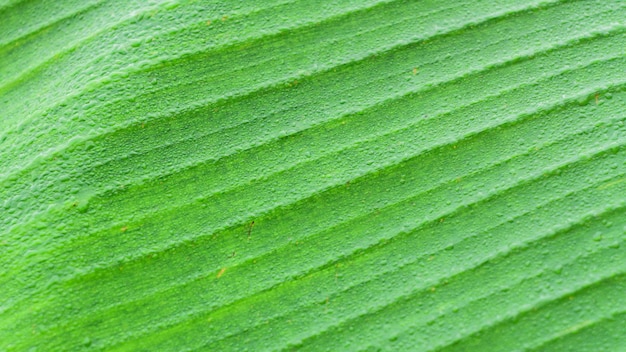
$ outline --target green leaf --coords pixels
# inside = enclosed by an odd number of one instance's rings
[[[359,0],[314,1],[294,0],[234,1],[213,0],[0,0],[0,351],[242,351],[287,350],[310,351],[511,351],[515,350],[578,351],[623,351],[626,339],[626,126],[626,1],[489,0],[443,1]]]

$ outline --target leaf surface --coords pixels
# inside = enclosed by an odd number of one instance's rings
[[[233,1],[208,0],[90,1],[0,0],[0,325],[0,351],[241,351],[289,350],[306,351],[620,351],[626,346],[626,132],[626,3],[622,1],[492,0],[443,1],[341,0],[326,2],[296,0]]]

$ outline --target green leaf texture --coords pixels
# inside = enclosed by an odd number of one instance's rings
[[[262,0],[0,0],[0,351],[626,351],[626,2],[621,0],[414,0]]]

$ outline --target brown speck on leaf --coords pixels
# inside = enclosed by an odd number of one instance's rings
[[[206,25],[209,26],[211,25],[211,20],[207,20]]]
[[[222,268],[218,273],[216,277],[219,278],[225,273],[226,269],[227,268]]]
[[[223,16],[221,20],[224,21],[225,21],[229,18],[227,16]]]
[[[598,105],[599,101],[599,95],[597,92],[595,95],[595,104]]]
[[[122,233],[123,232],[127,231],[128,228],[129,227],[125,226],[120,229]]]
[[[253,227],[255,223],[256,222],[252,221],[249,226],[247,234],[248,241],[249,240],[251,236],[251,232]]]
[[[418,71],[418,68],[413,68],[412,72],[414,76],[415,75],[416,75]]]

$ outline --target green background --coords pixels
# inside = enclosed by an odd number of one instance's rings
[[[238,1],[188,0],[110,1],[104,0],[0,0],[0,351],[260,351],[271,350],[324,351],[626,351],[626,18],[625,1],[471,0],[462,1],[290,0]]]

